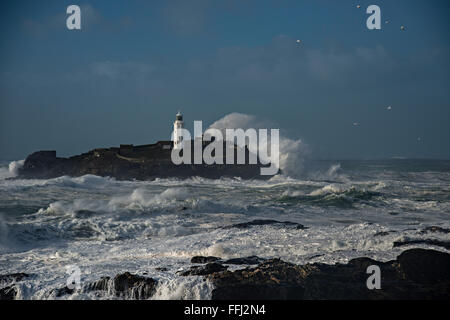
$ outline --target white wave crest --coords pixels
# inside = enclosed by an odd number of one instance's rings
[[[157,286],[155,294],[150,298],[153,300],[207,300],[211,299],[213,287],[212,283],[203,280],[203,277],[198,276],[196,277],[179,277],[168,280],[162,281]]]
[[[305,143],[301,139],[295,140],[286,137],[281,131],[280,133],[278,145],[280,156],[279,163],[279,167],[284,174],[290,176],[297,177],[301,175],[304,167],[304,158],[309,152]],[[277,127],[272,124],[255,116],[241,113],[231,113],[216,121],[209,127],[212,128],[222,130],[225,138],[225,129],[241,129],[246,130],[252,128],[257,130],[260,129],[274,129]],[[258,143],[247,144],[250,151],[261,156],[258,151]],[[264,140],[262,143],[266,143]],[[271,141],[270,143],[275,143]]]
[[[14,161],[10,162],[7,168],[4,167],[0,168],[0,180],[9,178],[17,176],[18,174],[19,169],[23,166],[25,160],[16,160],[18,161]]]
[[[75,214],[82,210],[96,212],[116,212],[124,209],[137,210],[145,210],[167,208],[173,207],[179,201],[183,201],[187,199],[189,195],[185,188],[169,188],[159,194],[155,194],[143,188],[137,188],[127,195],[121,196],[112,196],[109,200],[99,199],[76,199],[72,202],[62,201],[58,201],[51,203],[47,209],[40,209],[38,213],[69,214]]]

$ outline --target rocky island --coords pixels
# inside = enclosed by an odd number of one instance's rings
[[[190,143],[192,161],[188,164],[174,164],[171,157],[172,150],[181,144],[180,131],[183,127],[182,115],[178,112],[174,125],[174,141],[159,141],[153,144],[135,146],[131,144],[122,144],[118,147],[98,148],[82,154],[66,158],[57,156],[56,151],[42,151],[34,152],[25,159],[23,167],[18,170],[18,178],[27,179],[48,179],[63,176],[69,176],[76,177],[89,174],[100,176],[106,176],[115,178],[119,180],[153,180],[157,178],[186,178],[195,176],[213,179],[218,179],[222,177],[249,179],[268,179],[271,175],[261,175],[260,171],[263,166],[259,160],[254,164],[250,163],[250,151],[246,146],[243,148],[236,145],[231,149],[227,146],[223,145],[223,164],[194,164],[194,143]],[[225,164],[227,152],[233,152],[234,164]],[[200,140],[202,151],[215,140],[208,141]],[[243,154],[246,162],[238,165],[237,157],[239,153]]]
[[[262,179],[271,177],[260,175],[261,164],[215,164],[211,165],[203,164],[185,164],[175,165],[171,160],[172,141],[160,141],[154,144],[138,146],[128,145],[122,145],[116,147],[97,149],[78,155],[66,158],[56,156],[56,151],[42,151],[34,152],[26,158],[23,166],[18,170],[18,178],[27,179],[48,179],[63,176],[70,176],[75,177],[90,174],[100,176],[107,176],[122,180],[153,180],[157,178],[187,178],[195,176],[213,179],[218,179],[222,177],[238,177],[244,179]]]

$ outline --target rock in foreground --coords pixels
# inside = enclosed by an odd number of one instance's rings
[[[318,263],[302,265],[297,265],[277,259],[268,260],[253,268],[248,268],[232,272],[228,271],[215,273],[208,276],[215,286],[212,296],[214,300],[227,299],[360,299],[450,299],[450,254],[432,250],[418,249],[412,249],[404,252],[393,261],[381,262],[367,258],[359,258],[351,260],[346,264],[327,265]],[[369,265],[376,265],[380,267],[381,273],[381,289],[368,290],[366,283],[369,276],[366,272]]]
[[[97,291],[109,294],[120,298],[138,300],[151,298],[150,297],[155,293],[157,281],[151,278],[132,274],[128,272],[124,272],[126,273],[118,274],[113,278],[106,276],[94,282],[89,283],[80,290],[83,292],[90,292]],[[61,297],[65,295],[69,295],[75,293],[75,290],[67,287],[61,288],[53,291],[56,297]]]
[[[181,276],[207,275],[210,274],[223,271],[227,269],[227,267],[226,267],[221,264],[215,262],[211,262],[203,266],[192,266],[189,270],[181,272],[180,273]]]
[[[230,225],[223,228],[227,229],[234,228],[243,229],[247,229],[256,226],[262,226],[269,225],[283,227],[287,227],[285,228],[291,227],[297,229],[307,229],[303,225],[298,223],[287,221],[280,221],[268,219],[258,219],[247,222]]]

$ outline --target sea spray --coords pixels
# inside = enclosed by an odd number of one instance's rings
[[[305,158],[309,153],[307,145],[301,140],[294,140],[287,137],[280,131],[278,147],[280,157],[279,162],[279,167],[284,175],[295,177],[299,177],[303,172]],[[251,128],[258,129],[273,127],[268,121],[259,118],[253,115],[238,113],[231,113],[216,121],[210,125],[210,128],[222,130],[224,138],[226,135],[226,129],[239,128],[246,130]],[[256,143],[247,145],[251,153],[260,154],[258,149],[261,144]]]
[[[16,160],[18,161],[13,161],[9,163],[8,168],[4,167],[0,167],[0,180],[9,178],[17,176],[18,174],[19,169],[23,166],[25,160]]]

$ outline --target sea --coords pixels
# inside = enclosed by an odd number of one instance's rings
[[[172,179],[157,179],[153,181],[119,181],[113,178],[90,175],[39,180],[23,180],[16,177],[18,169],[24,161],[0,162],[0,274],[23,272],[30,275],[28,280],[17,283],[18,299],[117,299],[117,297],[79,290],[72,294],[56,297],[54,289],[64,287],[70,274],[70,265],[79,268],[81,285],[124,272],[151,277],[159,281],[153,299],[210,299],[213,285],[199,276],[180,276],[179,272],[190,268],[192,256],[216,256],[224,259],[252,256],[264,258],[277,258],[297,264],[316,263],[345,263],[353,258],[365,256],[382,261],[394,260],[402,251],[414,247],[427,248],[449,252],[445,247],[438,244],[450,242],[449,232],[423,232],[427,227],[436,226],[445,230],[450,228],[450,160],[389,159],[385,160],[312,160],[302,168],[302,174],[296,177],[280,174],[268,180],[244,180],[237,178],[213,180],[194,177],[186,180]],[[244,229],[232,226],[260,219],[295,222],[304,225],[302,229],[286,223],[248,226]],[[393,244],[415,240],[416,244],[397,246]],[[230,271],[247,265],[230,266]]]

